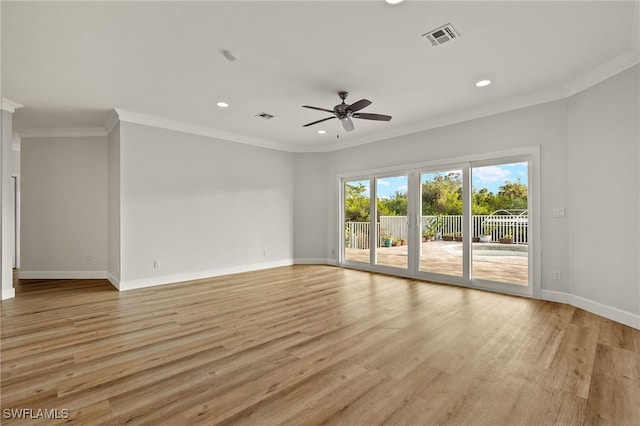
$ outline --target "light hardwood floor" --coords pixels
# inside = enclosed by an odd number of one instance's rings
[[[640,332],[569,306],[328,266],[291,266],[200,281],[118,293],[106,281],[60,281],[20,283],[15,300],[2,301],[2,408],[67,409],[74,424],[259,424],[424,425],[439,424],[506,425],[529,424],[593,425],[601,424],[638,426],[640,415]],[[34,424],[34,421],[2,420],[3,424]]]

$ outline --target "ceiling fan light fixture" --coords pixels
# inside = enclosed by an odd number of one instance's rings
[[[487,79],[483,79],[475,83],[475,86],[478,87],[485,87],[491,84],[492,82],[492,81]]]
[[[341,122],[346,132],[350,132],[354,130],[354,125],[352,119],[360,119],[380,121],[390,121],[392,117],[388,115],[358,112],[373,103],[366,99],[362,99],[352,104],[347,104],[345,100],[348,94],[345,90],[338,93],[338,94],[343,103],[336,105],[332,109],[315,107],[315,106],[304,105],[301,107],[325,112],[332,114],[331,116],[305,124],[303,127],[307,127],[321,123],[332,119],[336,119]]]
[[[385,0],[386,3],[391,5],[395,5],[400,3],[404,0]]]
[[[217,106],[221,108],[225,108],[229,107],[229,105],[228,103],[223,101],[220,101],[216,103]]]

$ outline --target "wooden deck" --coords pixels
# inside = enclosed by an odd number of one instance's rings
[[[485,250],[474,251],[472,270],[472,275],[477,278],[523,285],[527,285],[528,279],[528,257],[519,255],[509,256],[498,255],[506,252],[496,250],[493,254]],[[422,254],[420,260],[420,271],[458,276],[462,276],[462,258],[460,242],[433,241],[422,243]],[[400,246],[396,247],[381,247],[377,249],[377,264],[391,267],[402,268],[407,268],[407,246]],[[369,250],[347,249],[346,260],[369,263]],[[508,246],[494,244],[496,249],[508,248]],[[474,247],[479,248],[487,245],[473,243]],[[486,253],[495,255],[477,254]]]
[[[2,419],[4,425],[22,424],[145,425],[231,424],[235,425],[318,424],[349,425],[470,425],[581,425],[585,424],[636,425],[640,414],[640,332],[570,306],[335,267],[300,265],[120,293],[104,280],[29,281],[18,284],[16,299],[2,301],[1,409],[68,409],[69,419],[54,421]]]

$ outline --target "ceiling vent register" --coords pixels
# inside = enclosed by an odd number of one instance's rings
[[[448,42],[461,36],[459,34],[450,23],[422,35],[424,37],[428,39],[434,47]]]
[[[274,116],[270,114],[263,112],[260,113],[255,116],[266,120],[268,120],[274,118]]]

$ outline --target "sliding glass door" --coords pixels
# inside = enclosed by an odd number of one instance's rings
[[[428,273],[461,277],[463,276],[463,249],[462,245],[463,237],[463,185],[461,168],[442,171],[421,173],[420,178],[421,236],[421,245],[419,267],[419,271]]]
[[[381,177],[375,179],[376,207],[376,227],[377,231],[375,264],[387,267],[404,269],[408,269],[409,242],[408,213],[408,175]]]
[[[532,239],[530,217],[531,190],[530,179],[530,158],[523,156],[504,159],[475,161],[444,166],[419,168],[342,180],[342,242],[341,263],[365,269],[447,283],[485,288],[520,294],[531,294],[531,249]]]
[[[371,235],[370,228],[371,224],[370,215],[371,206],[370,195],[370,182],[367,178],[360,180],[343,181],[343,216],[344,220],[342,225],[343,233],[343,259],[350,262],[370,263],[370,245]]]
[[[527,286],[529,278],[529,253],[528,162],[523,162],[503,164],[496,164],[474,167],[471,170],[473,193],[472,210],[472,226],[474,237],[472,247],[472,276],[476,279]]]

